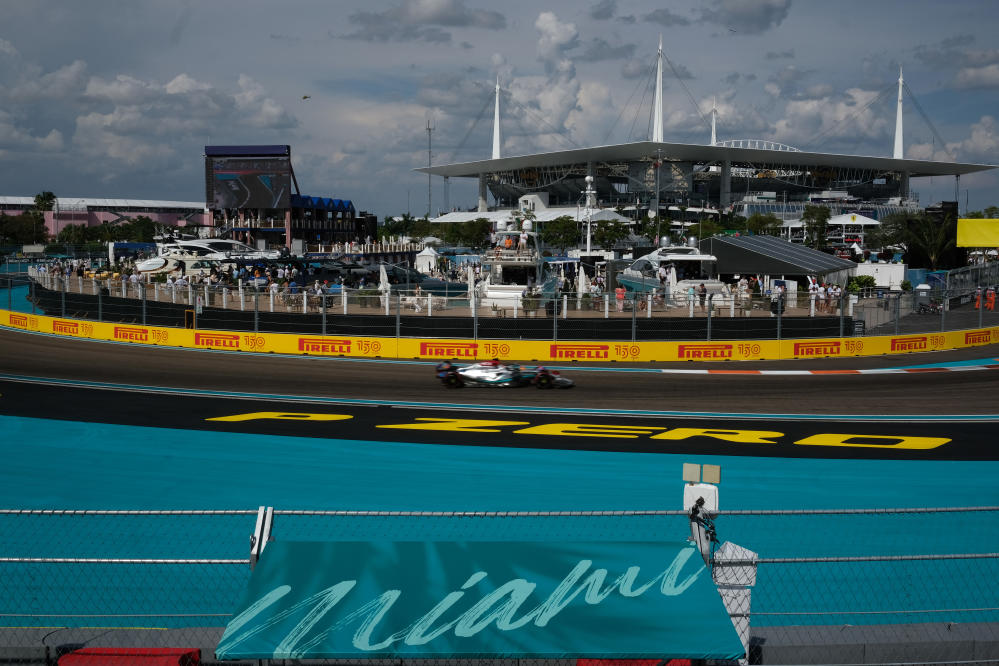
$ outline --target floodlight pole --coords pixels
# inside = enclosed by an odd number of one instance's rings
[[[591,226],[593,207],[595,204],[595,191],[592,186],[594,179],[592,175],[585,176],[586,188],[584,192],[586,200],[586,206],[585,210],[586,216],[586,253],[588,257],[591,253]]]

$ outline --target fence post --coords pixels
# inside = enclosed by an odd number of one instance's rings
[[[809,297],[810,304],[809,313],[810,318],[815,316],[815,312],[816,294],[812,293]]]
[[[29,285],[30,298],[32,305],[32,314],[36,314],[35,297],[35,292],[36,292],[34,280],[30,280]]]
[[[254,292],[254,333],[259,333],[259,290],[255,288],[253,294]]]
[[[66,295],[65,288],[66,282],[65,278],[59,278],[62,280],[64,289],[60,291],[61,301],[61,316],[64,317],[66,316]]]
[[[899,334],[900,322],[900,311],[901,297],[902,293],[900,291],[895,297],[894,320],[895,318],[894,327],[894,334],[897,335]]]
[[[841,291],[840,296],[839,311],[840,309],[839,326],[839,336],[840,338],[844,337],[844,331],[845,323],[844,319],[845,315],[845,301],[844,299],[848,298],[848,292],[844,291]]]
[[[634,341],[636,340],[637,327],[637,296],[638,296],[637,292],[630,292],[632,303],[632,323],[631,340]]]
[[[983,314],[985,307],[985,290],[982,291],[982,296],[979,302],[978,313],[978,327],[980,330],[983,326]]]
[[[93,279],[92,277],[92,289],[93,295],[97,295],[98,293],[98,282],[95,276]]]
[[[604,293],[604,317],[605,319],[609,318],[609,295]]]
[[[553,310],[553,341],[558,341],[558,308],[559,304],[557,296],[552,299]]]
[[[303,289],[302,293],[303,299],[303,314],[307,314],[308,310],[308,298],[309,294],[308,291]]]
[[[243,281],[241,277],[238,282],[238,288],[240,303],[240,310],[243,311],[245,310],[244,294],[244,290]]]
[[[946,312],[949,305],[949,301],[947,297],[948,290],[945,288],[943,291],[943,296],[941,302],[941,318],[940,329],[943,333],[946,329]]]
[[[712,321],[713,299],[714,293],[707,294],[707,316],[706,339],[707,341],[711,341],[712,327]]]
[[[228,286],[222,286],[222,308],[227,310],[227,305],[229,289]]]
[[[321,296],[322,301],[321,318],[321,335],[324,336],[327,334],[327,293],[324,291]]]
[[[97,318],[98,322],[103,321],[102,316],[103,294],[103,290],[97,290],[97,299],[98,307]]]
[[[391,292],[387,291],[384,295],[384,315],[389,317],[390,311],[390,300]]]
[[[783,307],[784,303],[779,293],[778,292],[777,299],[777,341],[781,340],[782,334],[782,327]]]
[[[188,283],[188,304],[191,305],[195,304],[193,292],[193,285],[190,283]]]
[[[343,315],[348,315],[348,292],[346,287],[341,284],[341,291],[342,301]]]
[[[432,317],[433,298],[433,294],[429,293],[427,296],[428,303],[427,304],[427,316]],[[445,295],[445,300],[447,297]]]
[[[396,322],[396,337],[397,339],[401,337],[401,321],[402,295],[401,293],[397,293]]]
[[[269,294],[269,306],[270,312],[274,312],[274,291],[272,290],[268,290]],[[259,294],[259,292],[255,293]]]
[[[518,297],[514,299],[513,304],[513,317],[514,319],[518,318],[518,313],[519,297]]]
[[[142,293],[142,322],[143,326],[147,325],[147,299],[146,284],[141,282],[140,286]]]
[[[652,305],[653,299],[651,291],[647,296],[647,304],[646,302],[647,307],[646,318],[651,318],[652,314]]]
[[[478,323],[477,310],[475,299],[475,293],[474,289],[469,289],[470,299],[470,305],[472,309],[473,319],[473,339],[477,340],[478,327]]]

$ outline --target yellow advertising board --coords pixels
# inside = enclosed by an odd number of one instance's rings
[[[332,336],[200,330],[78,320],[0,310],[0,325],[16,329],[71,337],[127,343],[227,351],[300,355],[471,361],[493,359],[551,364],[582,362],[665,362],[744,361],[872,356],[965,348],[999,342],[999,327],[931,333],[867,337],[732,341],[567,341],[438,339],[349,336]]]

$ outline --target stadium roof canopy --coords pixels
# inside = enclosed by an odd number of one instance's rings
[[[812,275],[824,275],[857,267],[854,262],[771,236],[743,235],[739,236],[717,236],[700,241],[699,249],[716,257],[719,272],[727,274]]]
[[[602,146],[419,168],[416,171],[444,177],[476,177],[481,174],[533,168],[585,163],[631,162],[655,158],[658,153],[665,160],[712,164],[730,161],[733,167],[747,167],[778,164],[796,167],[819,167],[851,169],[867,169],[909,173],[911,177],[963,175],[998,168],[994,165],[960,163],[781,150],[643,141],[624,144]]]

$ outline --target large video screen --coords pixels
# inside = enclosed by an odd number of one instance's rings
[[[290,158],[284,157],[210,157],[206,157],[207,205],[214,210],[239,208],[284,209],[289,207],[291,184]]]

